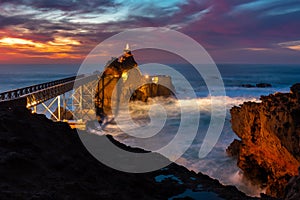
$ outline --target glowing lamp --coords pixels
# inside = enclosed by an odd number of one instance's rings
[[[122,78],[124,82],[128,79],[128,73],[127,72],[123,72],[122,74]]]
[[[156,77],[152,77],[152,82],[156,84],[157,84],[159,80],[157,76]]]

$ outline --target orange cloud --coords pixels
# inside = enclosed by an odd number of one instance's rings
[[[300,51],[300,40],[296,41],[291,41],[280,43],[278,45],[284,48],[286,48],[297,51]]]
[[[49,41],[44,43],[34,41],[26,39],[10,37],[5,37],[0,40],[0,51],[2,55],[0,58],[0,61],[9,60],[9,57],[14,58],[18,58],[27,57],[36,58],[40,57],[41,58],[58,59],[62,58],[75,59],[81,59],[83,56],[76,52],[76,47],[78,47],[82,44],[80,42],[71,38],[55,37],[53,41]]]
[[[287,48],[294,50],[300,51],[300,45],[295,45],[286,47]]]
[[[267,48],[243,48],[243,50],[256,51],[265,51],[270,49]]]

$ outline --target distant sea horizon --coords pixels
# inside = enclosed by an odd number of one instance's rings
[[[0,64],[0,92],[2,92],[13,89],[55,80],[58,79],[76,75],[82,63],[66,64],[38,64]],[[280,76],[285,74],[297,77],[296,75],[300,72],[300,64],[263,64],[241,63],[235,63],[231,64],[227,63],[223,63],[219,64],[216,64],[220,72],[226,86],[232,86],[232,81],[229,82],[225,80],[229,77],[232,79],[234,75],[238,78],[245,78],[245,80],[239,80],[240,84],[253,84],[257,82],[269,82],[274,86],[293,84],[300,81],[299,79],[293,78],[286,81],[286,77],[282,77],[283,82],[280,82]],[[175,64],[167,64],[177,70],[181,73],[188,74],[191,68],[190,65],[188,71],[185,71],[186,64],[179,63]],[[97,63],[99,64],[90,64],[96,69],[104,69],[105,64]],[[268,76],[273,79],[272,74],[277,72],[279,76],[277,81],[267,79]],[[146,69],[141,71],[149,74],[154,73],[159,74],[159,72],[152,72],[151,69]],[[258,77],[251,80],[244,75],[249,75],[253,78],[256,72]],[[236,84],[237,87],[239,84]],[[292,83],[293,79],[294,83]]]

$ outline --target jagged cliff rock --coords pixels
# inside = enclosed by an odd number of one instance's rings
[[[140,71],[137,67],[137,64],[134,59],[132,54],[122,59],[122,62],[120,62],[120,59],[114,58],[106,67],[97,85],[95,99],[95,105],[99,112],[103,112],[107,114],[111,114],[111,104],[113,100],[113,95],[114,89],[119,89],[119,91],[115,91],[120,95],[116,98],[122,98],[122,89],[120,83],[124,83],[119,81],[119,80],[131,78],[132,75],[138,80],[142,79],[142,75]],[[119,82],[119,87],[117,86]]]
[[[237,149],[234,154],[238,157],[238,165],[244,172],[244,174],[254,182],[266,188],[266,193],[275,197],[283,197],[285,188],[290,178],[298,174],[298,168],[300,164],[300,148],[299,144],[300,132],[300,84],[295,84],[291,89],[291,93],[277,93],[261,97],[261,103],[247,102],[238,107],[234,107],[230,110],[232,127],[233,131],[240,137],[241,141],[233,143],[227,150],[232,153],[232,149]]]

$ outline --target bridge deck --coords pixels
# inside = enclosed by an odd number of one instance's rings
[[[12,90],[1,93],[0,94],[0,103],[3,102],[7,102],[16,100],[21,99],[27,99],[27,107],[30,108],[35,106],[50,99],[54,98],[59,95],[63,94],[73,89],[91,81],[96,80],[98,75],[94,74],[94,75],[85,76],[83,75],[70,77],[62,79],[49,82],[43,83],[22,88]],[[75,85],[75,81],[76,79],[76,83]]]

